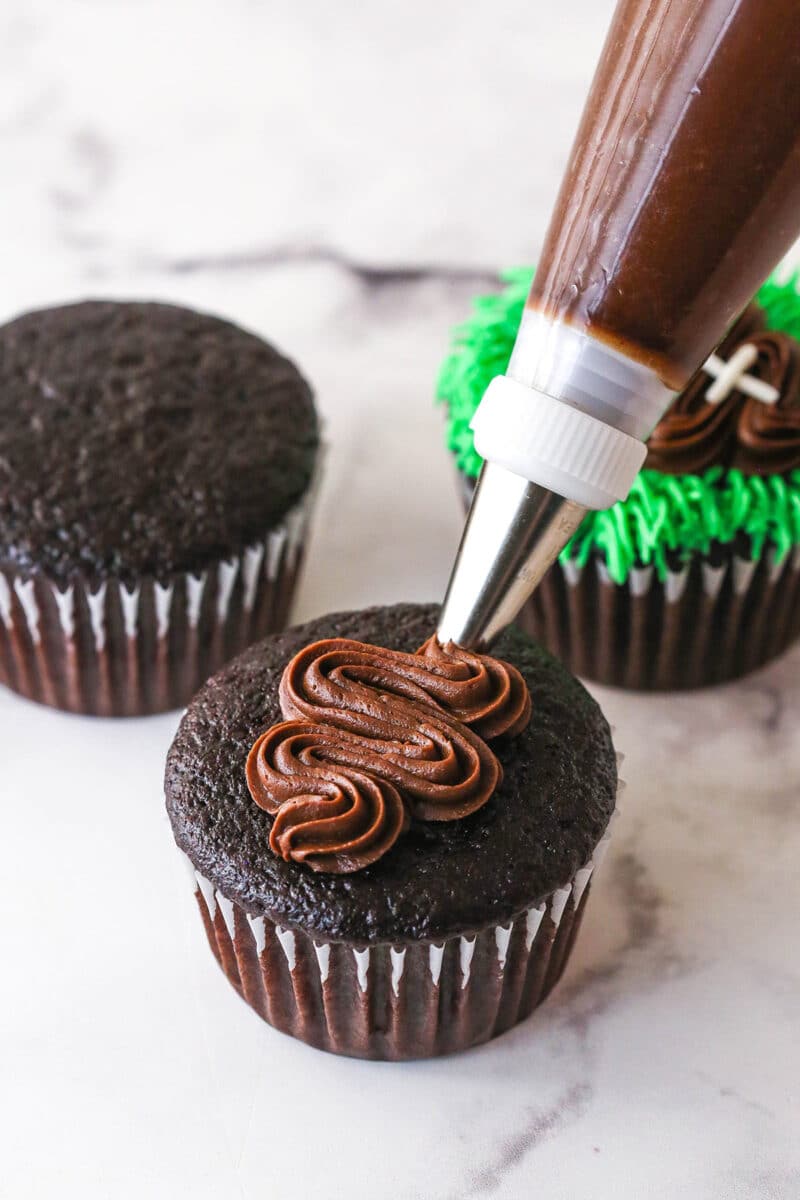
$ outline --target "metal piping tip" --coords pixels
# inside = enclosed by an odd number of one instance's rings
[[[478,480],[440,616],[437,637],[443,643],[451,640],[467,648],[486,649],[514,618],[580,524],[587,509],[497,465],[486,462]]]

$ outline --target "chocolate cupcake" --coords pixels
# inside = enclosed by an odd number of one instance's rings
[[[560,978],[576,936],[615,806],[618,774],[610,730],[595,702],[559,663],[519,630],[511,630],[498,642],[496,659],[437,644],[431,637],[438,613],[434,606],[399,605],[328,616],[253,645],[204,686],[191,703],[169,752],[165,782],[167,807],[176,841],[187,858],[198,907],[211,948],[231,984],[258,1014],[277,1028],[322,1049],[365,1058],[400,1059],[443,1054],[485,1041],[525,1018]]]
[[[607,511],[590,513],[518,617],[518,623],[560,657],[576,673],[606,684],[642,689],[686,689],[739,678],[780,654],[800,635],[800,342],[800,301],[797,277],[784,282],[768,281],[717,350],[677,398],[649,440],[647,459],[627,499]],[[502,294],[477,300],[472,318],[455,332],[454,346],[439,375],[438,394],[448,409],[448,444],[456,459],[467,504],[482,462],[473,446],[470,420],[491,378],[506,369],[533,273],[526,270],[511,272]]]
[[[109,715],[144,714],[182,705],[213,670],[255,638],[285,625],[300,564],[320,438],[311,390],[294,365],[261,339],[217,318],[164,304],[90,302],[30,313],[0,328],[0,680],[26,697],[74,712]]]

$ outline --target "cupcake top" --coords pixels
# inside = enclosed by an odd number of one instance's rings
[[[284,670],[278,691],[283,720],[258,736],[247,758],[246,775],[252,799],[275,817],[270,834],[270,848],[286,860],[306,863],[314,870],[345,874],[365,868],[389,852],[414,820],[438,822],[459,820],[479,810],[493,795],[502,776],[502,767],[487,742],[523,732],[530,719],[532,697],[518,669],[490,655],[469,651],[451,643],[442,646],[433,635],[414,654],[341,637],[314,641],[295,654]]]
[[[263,537],[309,486],[318,444],[317,422],[310,388],[293,364],[267,343],[223,320],[165,304],[90,301],[30,313],[0,328],[0,563],[25,574],[40,569],[62,586],[77,572],[91,581],[114,576],[129,584],[146,573],[161,577],[176,572],[195,571]]]
[[[393,654],[412,655],[429,639],[438,614],[435,606],[399,605],[329,616],[257,643],[198,692],[184,718],[169,753],[166,772],[167,807],[178,845],[222,894],[256,915],[321,936],[367,942],[437,938],[506,921],[567,882],[590,857],[613,812],[617,784],[616,761],[608,726],[594,700],[564,668],[519,630],[507,631],[494,651],[520,683],[492,680],[486,692],[453,698],[448,665],[429,642],[418,669]],[[323,848],[302,840],[281,815],[288,798],[274,792],[265,804],[251,753],[287,714],[287,690],[290,715],[297,726],[328,704],[327,714],[314,718],[312,755],[322,758],[319,721],[346,724],[354,710],[361,728],[350,731],[362,739],[355,770],[397,791],[402,808],[383,797],[384,822],[373,822],[375,837],[358,863],[329,861],[340,847],[331,835]],[[340,661],[328,663],[323,683],[314,673],[323,654],[349,655],[350,676],[377,678],[400,670],[403,679],[388,688],[419,700],[429,670],[448,695],[447,734],[466,763],[456,787],[437,787],[417,773],[412,756],[397,767],[378,768],[364,754],[363,721],[405,722],[387,703],[330,706],[329,681]],[[302,729],[280,739],[283,754],[303,755]],[[386,651],[356,652],[352,641],[367,642]],[[321,653],[312,643],[335,638]],[[281,707],[281,678],[291,662],[288,674]]]
[[[756,559],[769,547],[778,564],[800,540],[800,342],[800,280],[796,276],[782,283],[770,279],[729,332],[722,344],[680,393],[649,439],[647,459],[626,500],[605,511],[589,513],[561,557],[582,566],[594,554],[604,559],[611,579],[622,584],[633,567],[653,566],[661,577],[695,551],[706,555],[714,545],[736,545]],[[476,300],[472,317],[455,331],[453,348],[439,375],[438,396],[448,407],[448,443],[463,474],[476,478],[481,464],[468,426],[490,379],[506,370],[532,276],[530,268],[509,273],[503,293]]]

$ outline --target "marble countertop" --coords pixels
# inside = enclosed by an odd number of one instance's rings
[[[398,1066],[335,1059],[275,1034],[231,995],[205,945],[161,806],[161,769],[177,716],[115,722],[70,718],[0,693],[3,899],[0,944],[5,979],[0,994],[0,1196],[10,1197],[328,1200],[438,1200],[596,1197],[600,1200],[789,1200],[800,1195],[800,970],[796,922],[800,898],[800,650],[740,684],[685,697],[643,697],[594,688],[627,755],[625,808],[567,974],[549,1003],[527,1023],[490,1045],[452,1059]],[[264,333],[297,358],[316,385],[332,448],[297,617],[362,603],[440,597],[460,531],[460,509],[431,394],[449,328],[502,266],[534,259],[611,5],[610,0],[566,0],[559,6],[499,0],[489,7],[454,0],[290,5],[250,0],[6,0],[0,11],[0,320],[28,307],[89,295],[164,298],[214,310]]]

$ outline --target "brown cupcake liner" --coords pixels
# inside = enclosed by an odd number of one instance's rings
[[[573,563],[556,563],[519,614],[517,623],[563,661],[573,673],[604,684],[642,690],[682,690],[717,684],[739,678],[783,653],[800,635],[800,547],[779,562],[773,547],[755,561],[731,551],[721,563],[697,554],[679,571],[669,571],[662,583],[652,566],[632,570],[625,585],[610,580],[604,561],[594,558],[582,568]]]
[[[78,575],[62,590],[41,572],[25,576],[0,568],[0,682],[29,699],[76,713],[110,716],[143,715],[183,706],[208,676],[252,641],[285,627],[302,561],[307,527],[316,492],[314,483],[299,503],[264,538],[240,553],[212,564],[198,573],[177,573],[164,580],[146,577],[131,590],[115,578],[93,587]]]
[[[264,916],[253,916],[221,894],[186,858],[210,948],[232,986],[262,1018],[277,1029],[315,1047],[339,1054],[370,1059],[397,1060],[431,1057],[464,1049],[498,1036],[528,1016],[548,995],[564,971],[580,925],[592,880],[610,841],[611,824],[588,861],[562,889],[505,923],[434,942],[361,944],[317,940],[301,930],[283,928]]]

